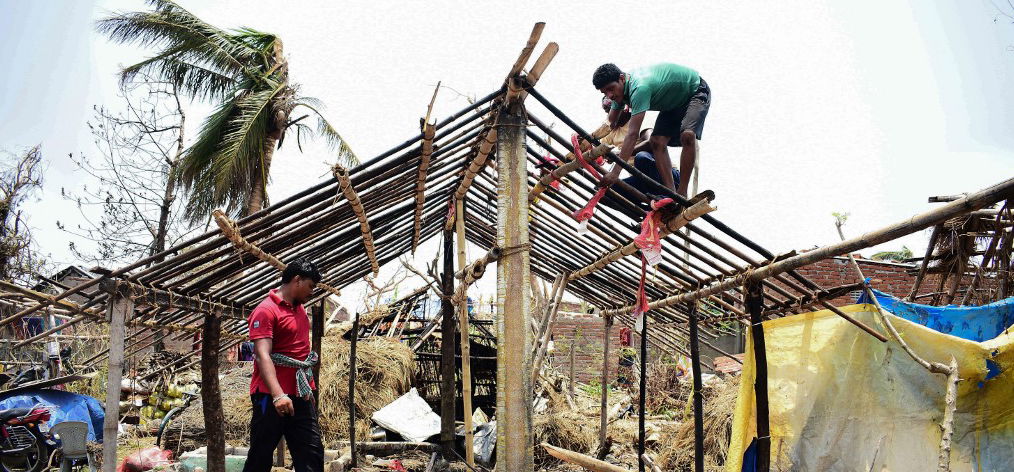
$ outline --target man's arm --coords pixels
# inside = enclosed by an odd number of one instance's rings
[[[260,377],[269,390],[273,400],[283,396],[284,392],[281,387],[278,381],[274,364],[270,357],[274,341],[270,338],[260,338],[253,340],[254,346],[255,361],[258,368]],[[292,415],[294,411],[291,399],[283,397],[277,401],[273,402],[275,407],[279,414],[283,416]]]
[[[613,108],[615,109],[610,109],[608,116],[608,120],[607,120],[610,125],[610,129],[615,129],[620,126],[618,122],[619,120],[622,109]]]
[[[641,126],[646,113],[644,112],[631,116],[628,125],[628,131],[621,148],[619,159],[624,162],[630,161],[639,135]],[[618,164],[614,164],[611,170],[604,176],[600,182],[600,186],[606,187],[615,184],[618,180],[621,168]]]

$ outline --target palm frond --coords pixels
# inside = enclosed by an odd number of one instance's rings
[[[228,32],[209,25],[169,0],[155,0],[148,2],[155,6],[155,11],[133,12],[122,12],[98,21],[97,30],[108,35],[115,42],[138,45],[159,49],[164,53],[172,51],[182,60],[197,64],[206,65],[224,75],[234,77],[245,72],[253,60],[259,58],[260,51],[255,50],[246,43],[231,37]]]
[[[295,106],[302,106],[312,111],[317,116],[317,127],[316,134],[322,137],[331,149],[335,150],[337,154],[337,162],[346,166],[351,166],[359,164],[359,159],[349,145],[323,115],[319,109],[321,105],[318,99],[311,97],[299,97],[298,102]]]
[[[125,68],[121,72],[120,82],[121,86],[133,81],[138,74],[156,77],[160,80],[172,83],[185,94],[200,99],[220,99],[225,98],[237,83],[233,78],[211,69],[179,59],[177,54],[170,53],[161,54]]]

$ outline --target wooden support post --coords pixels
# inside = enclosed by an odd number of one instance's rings
[[[646,465],[642,457],[646,451],[645,445],[646,435],[645,433],[646,403],[647,358],[648,354],[647,350],[648,328],[650,323],[648,317],[648,312],[641,313],[640,350],[639,394],[638,416],[638,443],[637,448],[639,472],[645,472]]]
[[[574,329],[570,345],[569,354],[569,395],[572,401],[575,399],[575,347],[577,340],[577,329]]]
[[[690,324],[690,344],[693,379],[694,434],[694,462],[695,472],[704,472],[704,440],[702,378],[701,373],[699,341],[698,324],[699,320],[696,301],[687,304]]]
[[[225,420],[223,411],[219,378],[219,354],[221,331],[221,317],[206,313],[202,329],[201,386],[201,393],[202,407],[205,423],[207,442],[207,472],[225,472]]]
[[[498,314],[497,321],[498,374],[497,379],[498,455],[496,467],[497,472],[530,472],[534,471],[532,432],[532,392],[530,371],[528,367],[529,345],[530,294],[525,287],[529,283],[530,261],[526,155],[524,134],[525,120],[520,114],[503,111],[498,117],[497,146],[498,191],[497,196],[497,240],[504,253],[498,264],[497,305]]]
[[[132,299],[121,293],[117,293],[111,296],[111,301],[108,305],[110,350],[108,361],[107,386],[107,392],[105,406],[105,416],[103,428],[103,472],[114,472],[117,467],[117,449],[118,427],[120,414],[119,407],[124,356],[125,323],[133,312],[134,307]]]
[[[317,353],[318,359],[322,359],[322,340],[324,332],[325,322],[325,317],[324,302],[323,300],[311,307],[312,319],[311,339],[313,352]],[[314,391],[314,398],[315,404],[319,405],[320,375],[319,376],[321,360],[313,367],[313,378],[318,387]]]
[[[608,420],[608,399],[609,383],[608,378],[609,374],[611,329],[613,324],[613,316],[604,316],[603,353],[603,361],[601,377],[600,425],[599,439],[600,455],[599,459],[602,459],[606,442],[606,435]]]
[[[456,416],[455,407],[455,377],[456,365],[454,344],[456,340],[454,317],[454,307],[450,298],[454,291],[454,285],[453,236],[451,230],[444,230],[443,235],[442,301],[441,312],[441,357],[440,368],[441,380],[440,384],[441,406],[441,431],[440,438],[443,449],[444,458],[450,460],[453,456],[454,429]]]
[[[471,383],[469,321],[467,290],[467,285],[462,289],[462,297],[458,306],[458,313],[461,349],[462,381],[463,415],[465,431],[465,462],[470,467],[474,467],[474,438],[472,418],[472,387]],[[466,257],[466,241],[464,205],[462,200],[455,200],[455,224],[458,266],[459,272],[464,271],[467,264]]]
[[[943,229],[941,225],[935,225],[930,236],[926,253],[922,261],[915,281],[906,301],[913,302],[917,292],[925,276],[931,258],[938,239]]]
[[[744,288],[746,306],[751,318],[751,328],[755,366],[755,389],[756,409],[755,414],[757,423],[756,428],[757,433],[756,448],[757,453],[756,472],[768,472],[770,468],[770,440],[766,351],[764,335],[762,312],[763,308],[763,286],[759,283],[747,283]]]
[[[356,451],[356,415],[355,392],[355,386],[357,373],[356,362],[356,351],[359,332],[359,313],[357,312],[354,316],[351,333],[351,340],[349,366],[349,386],[348,407],[350,423],[350,452],[352,460],[350,465],[354,470],[358,465],[358,461]]]

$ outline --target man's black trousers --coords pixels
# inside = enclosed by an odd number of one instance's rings
[[[290,396],[295,412],[292,416],[280,416],[273,404],[270,394],[256,393],[251,396],[253,405],[252,412],[250,446],[243,472],[269,472],[273,463],[273,454],[280,440],[284,436],[293,461],[294,472],[323,472],[324,453],[318,421],[317,409],[313,402]]]

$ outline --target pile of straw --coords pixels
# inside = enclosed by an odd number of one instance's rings
[[[357,343],[355,403],[356,407],[356,437],[361,440],[367,439],[372,425],[370,418],[372,414],[410,390],[415,372],[414,354],[408,346],[394,339],[383,337],[377,337]],[[338,336],[329,336],[323,339],[320,375],[320,402],[319,409],[321,433],[326,447],[337,448],[340,440],[348,440],[350,424],[347,404],[350,343]]]
[[[567,409],[565,405],[561,408],[555,408],[534,416],[532,435],[536,445],[544,442],[579,453],[594,455],[598,444],[598,418],[593,417]],[[561,461],[549,455],[544,448],[536,446],[534,450],[535,455],[534,459],[536,467],[546,467],[562,463]]]
[[[739,377],[737,376],[705,386],[703,390],[704,404],[704,431],[705,469],[710,472],[723,470],[731,434],[733,417],[739,389]],[[677,424],[662,430],[661,439],[657,443],[655,452],[658,464],[663,470],[674,471],[692,470],[694,459],[694,425],[692,416]]]
[[[411,387],[414,371],[414,354],[408,346],[389,338],[379,337],[359,342],[357,346],[357,372],[356,397],[357,438],[366,440],[372,425],[370,415],[408,391]],[[347,405],[350,343],[338,336],[328,336],[323,338],[320,374],[317,384],[319,389],[319,421],[325,447],[335,449],[339,448],[339,441],[348,440],[349,418]],[[248,445],[251,408],[249,391],[252,362],[221,373],[220,383],[225,421],[225,436],[228,443],[234,445]],[[204,445],[206,440],[201,402],[198,398],[172,423],[165,436],[169,440],[164,444],[178,454]]]
[[[228,443],[234,445],[247,445],[249,438],[249,426],[251,418],[250,381],[252,373],[252,363],[246,363],[240,366],[220,372],[220,387],[225,424],[224,428],[225,438]],[[177,457],[182,453],[205,445],[206,440],[202,401],[199,396],[177,417],[170,424],[163,436],[163,447],[172,450]]]

